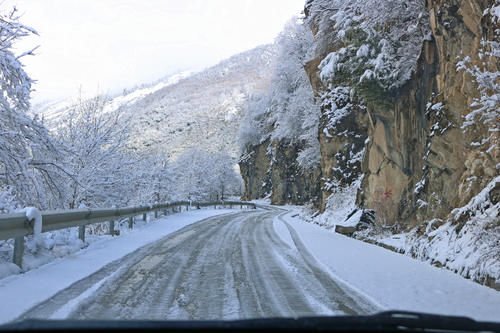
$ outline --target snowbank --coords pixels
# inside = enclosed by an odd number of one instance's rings
[[[311,210],[301,209],[301,217],[305,220],[336,231],[348,231],[340,233],[351,235],[355,238],[422,260],[439,267],[444,267],[464,277],[500,290],[500,203],[498,198],[500,191],[500,176],[497,176],[477,195],[465,206],[452,211],[448,220],[434,219],[405,233],[394,233],[395,227],[377,227],[359,231],[358,225],[363,211],[358,209],[354,214],[349,213],[356,209],[355,202],[355,190],[346,189],[329,197],[325,212],[316,216],[311,216]]]
[[[472,198],[468,204],[463,207],[453,210],[448,221],[434,220],[428,222],[423,234],[418,227],[406,235],[406,240],[403,248],[404,252],[414,257],[431,262],[436,265],[445,267],[465,277],[500,290],[500,203],[493,193],[500,193],[500,175],[494,179],[476,196]]]
[[[485,320],[496,321],[500,320],[500,292],[475,283],[445,269],[435,267],[421,261],[355,239],[331,232],[311,223],[307,223],[296,216],[296,211],[285,215],[284,219],[296,233],[312,255],[328,269],[333,277],[371,300],[383,310],[391,309],[450,315],[468,316],[477,320]],[[282,221],[275,219],[275,230],[286,242],[290,244],[290,233]]]

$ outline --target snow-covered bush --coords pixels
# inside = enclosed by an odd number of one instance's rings
[[[327,198],[326,206],[324,212],[313,217],[312,222],[327,228],[333,228],[338,224],[342,224],[349,216],[353,212],[358,209],[356,202],[356,198],[360,183],[359,181],[358,181],[346,186],[336,182],[332,181],[326,183],[328,190],[333,193]],[[305,211],[302,217],[311,220],[311,218],[306,215],[309,214]]]
[[[10,213],[14,211],[20,207],[20,204],[13,193],[13,192],[12,188],[7,186],[8,187],[2,188],[0,186],[0,214],[6,213]]]

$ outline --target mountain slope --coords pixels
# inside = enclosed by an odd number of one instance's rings
[[[158,152],[174,158],[185,150],[194,147],[209,151],[225,151],[236,159],[238,152],[237,135],[241,118],[242,105],[248,97],[268,87],[276,53],[274,45],[265,45],[233,56],[206,70],[193,74],[188,72],[177,74],[149,87],[137,89],[111,99],[105,108],[104,112],[121,112],[131,127],[131,139],[129,143],[130,148],[138,152]],[[49,127],[54,127],[67,109],[74,105],[74,101],[65,101],[44,105],[38,112],[42,114]]]
[[[251,95],[266,88],[269,83],[269,74],[273,65],[274,51],[274,46],[263,46],[232,57],[213,67],[184,79],[175,84],[167,86],[148,95],[132,104],[125,105],[120,108],[126,115],[131,117],[132,132],[135,134],[131,141],[131,147],[139,151],[148,150],[158,151],[168,154],[173,157],[190,148],[195,147],[210,151],[225,151],[236,157],[238,153],[237,134],[241,117],[242,103]]]

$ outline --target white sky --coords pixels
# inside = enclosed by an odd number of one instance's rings
[[[232,55],[272,41],[291,17],[301,13],[305,0],[7,0],[0,4],[0,10],[5,11],[15,4],[23,16],[21,22],[36,29],[40,35],[27,38],[16,46],[23,51],[33,46],[40,45],[36,56],[24,58],[27,73],[37,81],[33,95],[34,102],[77,95],[81,86],[84,93],[115,93],[138,84],[151,82],[174,72],[190,69],[197,70],[214,64]]]

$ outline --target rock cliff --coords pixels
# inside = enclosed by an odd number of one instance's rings
[[[246,150],[247,159],[241,163],[246,186],[245,199],[254,199],[268,195],[274,204],[302,204],[310,200],[322,214],[314,218],[317,224],[342,225],[344,229],[357,230],[353,235],[383,245],[381,234],[405,232],[406,242],[396,250],[450,269],[476,281],[500,288],[500,143],[500,75],[499,71],[500,43],[500,0],[419,0],[411,1],[389,0],[307,0],[305,7],[305,24],[312,30],[313,41],[308,47],[307,57],[302,64],[319,110],[316,126],[318,166],[298,172],[296,159],[300,144],[277,140],[265,141]],[[374,226],[363,230],[348,224],[354,219],[350,216],[364,216],[369,211],[371,224],[374,211]],[[274,114],[267,114],[268,124],[266,135],[271,136],[278,126]]]
[[[334,79],[324,78],[324,72],[333,53],[336,57],[348,48],[350,40],[338,35],[346,34],[335,20],[336,9],[328,10],[322,0],[307,1],[305,13],[315,39],[310,58],[304,65],[313,91],[322,109],[317,133],[320,144],[320,171],[298,172],[294,162],[294,151],[300,150],[295,146],[287,146],[283,143],[267,141],[254,147],[255,156],[263,156],[263,151],[267,151],[267,159],[259,158],[242,164],[247,187],[245,199],[260,198],[266,191],[256,191],[254,180],[259,179],[261,188],[265,182],[273,203],[282,204],[286,202],[301,204],[305,198],[313,199],[317,207],[324,210],[327,200],[336,189],[360,180],[357,198],[357,206],[376,210],[378,224],[402,224],[404,228],[413,227],[432,218],[446,218],[452,209],[463,206],[492,180],[499,173],[498,164],[499,159],[498,134],[493,121],[486,125],[478,122],[468,129],[463,128],[464,118],[474,110],[472,106],[480,93],[473,77],[465,70],[460,70],[459,62],[469,56],[472,66],[484,62],[480,57],[483,40],[492,40],[497,23],[484,13],[494,4],[492,0],[431,0],[426,3],[422,14],[414,18],[426,35],[417,46],[415,64],[407,79],[400,85],[382,89],[374,83],[358,84],[359,75],[353,71],[336,75]],[[492,70],[497,70],[496,58],[490,56],[487,66]],[[319,192],[311,195],[310,190]]]
[[[245,183],[245,191],[243,195],[243,200],[251,200],[261,198],[269,197],[273,204],[281,205],[291,203],[301,205],[311,202],[316,202],[319,198],[320,193],[318,180],[319,176],[319,169],[304,170],[298,166],[297,159],[298,153],[301,149],[301,145],[291,145],[284,141],[267,139],[261,144],[250,147],[250,152],[243,156],[240,160],[240,171]]]

